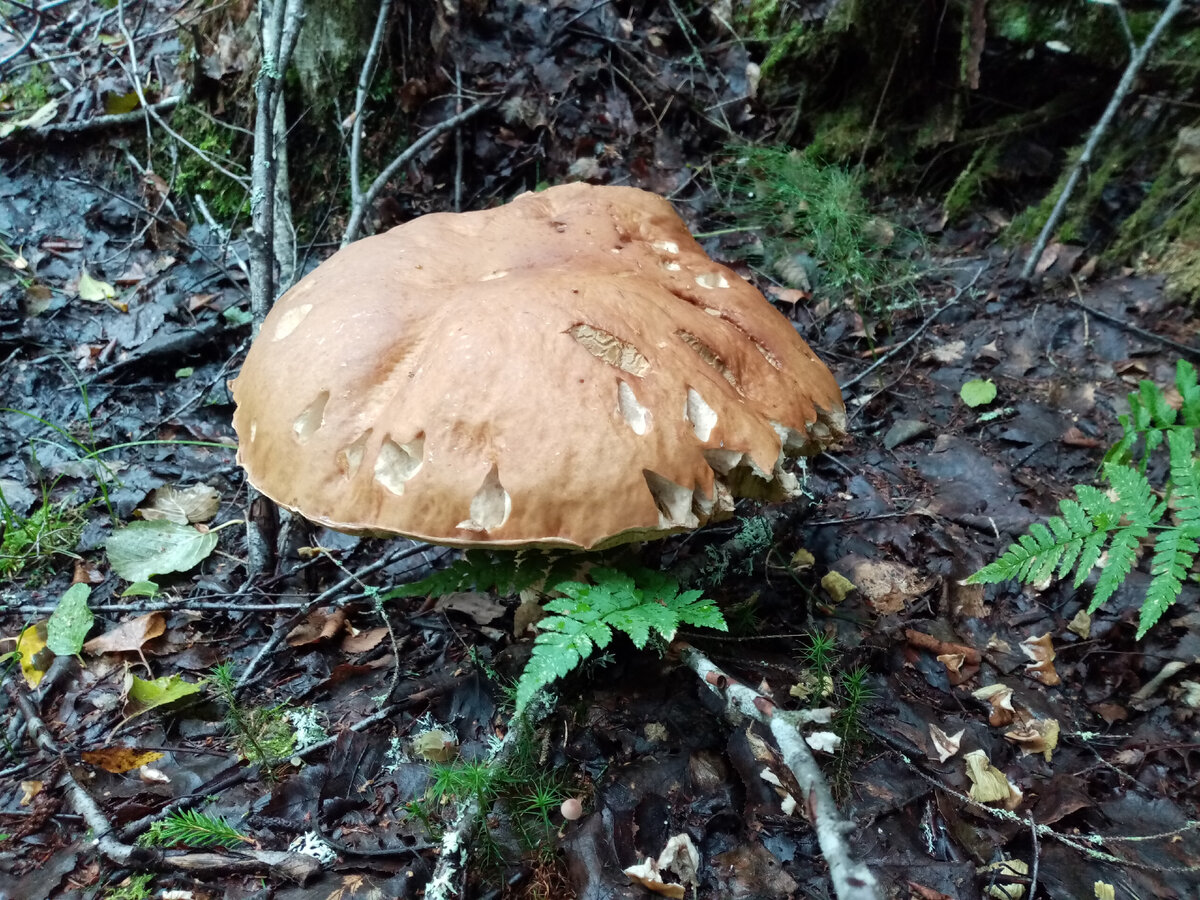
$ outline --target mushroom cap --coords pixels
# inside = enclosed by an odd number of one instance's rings
[[[632,188],[570,184],[520,196],[505,206],[476,212],[430,214],[341,249],[283,295],[270,311],[233,386],[239,461],[254,486],[279,504],[331,528],[354,533],[393,534],[454,546],[557,546],[587,549],[687,530],[731,512],[733,496],[786,497],[796,490],[795,478],[781,468],[785,455],[816,453],[844,433],[845,412],[838,384],[787,320],[741,277],[708,258],[666,199]]]

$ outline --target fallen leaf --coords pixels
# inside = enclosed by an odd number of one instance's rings
[[[840,604],[850,592],[856,589],[855,584],[844,576],[835,571],[831,571],[821,579],[821,585],[833,600],[835,604]]]
[[[1004,738],[1020,746],[1023,755],[1038,753],[1042,754],[1046,762],[1050,762],[1059,737],[1060,727],[1058,721],[1053,719],[1033,719],[1018,723],[1015,729],[1005,733]]]
[[[453,610],[467,614],[477,625],[485,625],[504,615],[507,610],[497,597],[483,592],[452,592],[439,597],[434,608],[441,611]]]
[[[994,862],[987,865],[978,870],[980,874],[989,874],[1023,878],[1029,874],[1029,865],[1020,859],[1008,859]],[[984,891],[985,895],[996,900],[1019,900],[1025,895],[1026,889],[1025,885],[1017,882],[1007,883],[998,883],[991,879]]]
[[[683,884],[699,888],[699,878],[698,871],[700,863],[699,853],[688,834],[682,833],[669,837],[666,846],[657,861],[659,869],[674,872]]]
[[[199,531],[193,527],[166,521],[139,521],[114,531],[105,543],[110,565],[121,578],[131,582],[148,581],[156,575],[187,571],[208,557],[217,545],[218,537],[215,531]]]
[[[77,288],[78,295],[80,299],[91,302],[104,302],[112,299],[116,296],[116,292],[112,285],[92,277],[84,268],[80,275]]]
[[[948,735],[935,724],[929,723],[929,730],[935,756],[943,763],[959,752],[962,737],[965,733],[965,729],[960,731],[953,735]]]
[[[965,340],[952,340],[934,347],[925,354],[925,359],[946,365],[958,362],[963,358],[966,347]]]
[[[411,743],[413,754],[421,759],[432,762],[446,762],[455,758],[458,752],[458,744],[456,738],[447,731],[440,729],[430,729],[415,736]]]
[[[167,630],[167,618],[160,612],[150,612],[121,624],[84,644],[83,648],[89,653],[139,653],[146,641],[151,641]]]
[[[1004,684],[997,683],[979,688],[972,693],[975,698],[990,704],[991,708],[989,723],[992,727],[1003,727],[1012,723],[1015,717],[1015,711],[1012,705],[1013,690]]]
[[[94,621],[94,616],[87,604],[91,589],[87,584],[78,583],[71,586],[62,596],[47,624],[46,646],[57,656],[72,656],[78,654],[83,646],[84,640]]]
[[[647,857],[644,863],[624,869],[624,874],[635,882],[655,893],[676,900],[683,900],[686,895],[685,887],[680,884],[664,882],[658,870],[655,860]]]
[[[28,780],[19,782],[22,795],[19,801],[19,806],[28,806],[43,789],[44,785],[43,781],[39,780]]]
[[[1029,676],[1048,686],[1060,684],[1060,679],[1053,665],[1056,655],[1051,642],[1051,636],[1048,632],[1037,638],[1031,637],[1021,642],[1020,647],[1022,651],[1032,662],[1026,665],[1025,669]]]
[[[294,647],[310,645],[335,637],[345,629],[347,619],[345,611],[339,607],[330,607],[325,609],[314,610],[309,613],[304,621],[295,627],[288,633],[286,640],[289,645]]]
[[[181,525],[185,525],[209,521],[215,516],[219,508],[220,496],[217,489],[202,483],[183,488],[166,485],[158,488],[151,493],[148,506],[138,509],[142,517],[146,521],[165,520]]]
[[[346,653],[362,653],[374,649],[382,640],[388,636],[388,629],[383,626],[374,628],[347,635],[341,642],[340,649]]]
[[[116,746],[84,751],[80,754],[83,761],[113,774],[119,774],[136,769],[163,758],[164,754],[158,751],[140,749],[124,746]]]
[[[126,674],[125,689],[127,712],[130,718],[158,707],[164,706],[201,692],[203,685],[184,681],[180,675],[165,676],[151,680],[140,679],[130,672]]]
[[[1091,617],[1084,608],[1080,608],[1067,626],[1068,630],[1085,640],[1090,637]]]
[[[30,688],[37,688],[53,660],[55,655],[46,647],[46,627],[45,622],[24,628],[17,639],[16,650],[20,655],[20,664],[23,676]]]

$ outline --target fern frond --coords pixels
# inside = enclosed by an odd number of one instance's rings
[[[1166,505],[1158,500],[1151,485],[1144,473],[1130,466],[1115,464],[1109,464],[1104,467],[1104,473],[1117,497],[1115,505],[1121,516],[1122,520],[1132,525],[1150,527],[1158,522]]]
[[[681,623],[728,630],[719,609],[695,590],[681,592],[677,581],[663,573],[645,569],[626,571],[597,566],[588,572],[590,582],[561,581],[553,589],[563,595],[545,604],[545,611],[551,613],[538,624],[542,631],[535,640],[532,656],[518,682],[516,696],[516,709],[519,714],[540,690],[579,666],[597,648],[606,648],[615,631],[624,632],[640,650],[655,636],[670,641]]]
[[[1181,398],[1181,407],[1180,414],[1183,425],[1190,428],[1200,427],[1200,388],[1195,367],[1185,360],[1180,359],[1177,363],[1175,384]]]
[[[1190,526],[1186,528],[1172,528],[1160,534],[1157,540],[1151,569],[1152,579],[1141,609],[1137,634],[1139,639],[1155,624],[1168,607],[1172,605],[1182,589],[1183,582],[1187,575],[1200,548],[1195,538],[1200,537],[1200,526]]]
[[[1148,529],[1143,525],[1132,525],[1115,531],[1107,549],[1107,557],[1093,592],[1093,597],[1087,611],[1092,613],[1106,602],[1127,577],[1135,562],[1140,541],[1148,535]]]

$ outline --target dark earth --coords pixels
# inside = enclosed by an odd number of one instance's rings
[[[283,524],[267,571],[252,573],[243,525],[251,498],[235,458],[229,381],[251,341],[243,216],[227,230],[208,220],[147,145],[147,125],[106,122],[105,96],[127,93],[125,61],[109,4],[69,3],[39,14],[39,54],[63,53],[56,117],[6,138],[0,155],[0,488],[5,526],[0,653],[50,616],[73,583],[89,586],[94,622],[86,637],[116,636],[72,654],[5,657],[0,761],[0,898],[110,898],[129,876],[155,868],[154,888],[176,897],[430,897],[441,828],[451,827],[456,803],[431,794],[431,761],[410,747],[418,735],[440,727],[462,761],[481,760],[510,724],[503,690],[528,658],[530,638],[513,636],[517,597],[470,594],[379,601],[380,591],[428,574],[457,553],[402,541],[351,538],[294,520]],[[1172,385],[1178,358],[1196,360],[1197,319],[1168,298],[1160,279],[1097,265],[1083,246],[1052,242],[1032,283],[1017,277],[1029,248],[998,240],[1006,212],[994,205],[947,225],[927,197],[889,198],[889,214],[922,235],[914,294],[858,309],[852,300],[778,285],[740,254],[746,235],[715,234],[702,240],[712,256],[751,278],[791,321],[843,385],[851,432],[840,446],[808,463],[806,494],[796,503],[739,507],[739,517],[701,532],[637,548],[642,563],[689,572],[725,611],[733,636],[687,631],[681,637],[784,708],[804,708],[813,685],[813,641],[833,644],[829,706],[846,703],[846,679],[863,690],[842,748],[817,755],[853,831],[846,840],[889,897],[1200,897],[1200,615],[1194,582],[1141,641],[1136,623],[1149,578],[1145,561],[1089,620],[1090,586],[964,585],[1034,521],[1043,521],[1076,484],[1092,484],[1141,379]],[[547,786],[530,840],[530,801],[508,786],[486,811],[468,843],[467,878],[449,897],[648,897],[621,872],[686,833],[699,853],[697,897],[833,897],[827,868],[797,789],[765,729],[729,721],[718,697],[679,662],[678,646],[637,653],[626,640],[557,685],[558,703],[532,735],[529,770]],[[545,181],[583,180],[643,187],[669,197],[696,233],[722,232],[730,222],[710,169],[731,139],[769,135],[781,117],[747,99],[747,47],[683,25],[676,5],[556,3],[507,16],[489,10],[428,48],[480,94],[502,96],[516,114],[483,113],[460,131],[468,163],[457,167],[454,132],[434,142],[397,177],[374,208],[374,228],[453,206],[456,184],[463,209],[502,202]],[[181,94],[184,84],[229,116],[245,101],[237,82],[254,71],[253,31],[129,2],[120,11],[155,82],[150,103]],[[214,549],[186,571],[158,578],[157,596],[129,596],[105,544],[152,502],[152,491],[207,485],[216,499]],[[247,709],[313,709],[329,740],[264,768],[231,733],[222,695],[209,689],[168,701],[130,695],[131,676],[197,685],[228,663]],[[214,854],[201,871],[174,863],[184,850],[121,861],[98,851],[76,791],[90,796],[123,846],[169,812],[193,808],[224,819],[250,840]],[[345,183],[296,189],[304,268],[329,255],[345,225]],[[404,96],[411,137],[454,111],[446,74],[414,53]],[[246,849],[283,852],[306,831],[334,847],[334,860],[293,883],[283,862],[240,870],[231,860]],[[980,750],[1021,794],[1012,811],[974,800],[964,756]],[[59,547],[44,527],[22,562],[13,534],[46,508],[67,521],[71,538]],[[181,28],[212,28],[200,73],[180,63]],[[1057,722],[1057,742],[1007,738],[1022,722]],[[991,379],[997,398],[972,409],[959,396],[971,379]],[[1012,689],[1008,719],[972,692],[990,684]],[[157,754],[125,770],[98,750]],[[855,585],[842,599],[821,586],[834,571]],[[16,3],[3,14],[29,32],[33,19]],[[579,798],[583,816],[566,821],[560,800]],[[154,123],[151,142],[172,142]]]

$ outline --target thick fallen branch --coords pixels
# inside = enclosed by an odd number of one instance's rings
[[[724,699],[726,716],[732,719],[747,717],[759,722],[768,728],[778,744],[785,764],[795,776],[803,794],[803,806],[807,811],[822,853],[830,869],[830,876],[838,900],[880,900],[881,894],[876,878],[868,867],[854,860],[846,843],[846,836],[854,826],[842,818],[822,773],[803,737],[784,711],[777,708],[771,700],[731,678],[693,646],[681,644],[681,659],[716,693]]]
[[[98,804],[76,778],[69,764],[64,769],[65,793],[72,806],[83,818],[91,833],[91,841],[100,853],[116,866],[145,871],[183,872],[196,876],[208,878],[226,875],[267,875],[304,884],[320,871],[320,865],[314,857],[283,851],[266,851],[249,849],[224,853],[169,853],[157,848],[141,847],[122,842]],[[64,755],[28,697],[15,684],[10,683],[5,688],[25,718],[27,732],[38,747],[55,759],[63,759]]]

